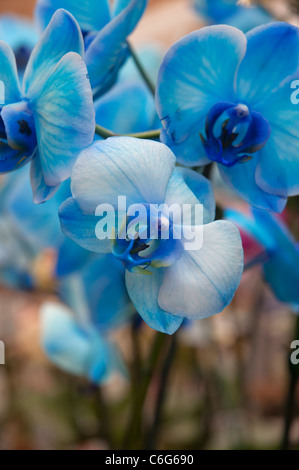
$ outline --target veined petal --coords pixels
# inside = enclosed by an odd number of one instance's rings
[[[0,105],[13,103],[21,100],[21,95],[19,82],[17,70],[15,57],[13,52],[11,48],[4,42],[0,40],[0,84],[3,83],[5,89],[2,89],[2,84],[0,87]]]
[[[279,196],[285,197],[299,194],[299,162],[298,158],[299,152],[299,106],[291,102],[292,88],[290,88],[294,77],[286,81],[285,85],[267,100],[260,104],[258,109],[269,121],[271,128],[271,136],[265,147],[261,150],[260,155],[256,178],[259,185],[264,190]],[[299,72],[296,77],[299,78]]]
[[[162,284],[165,270],[161,268],[159,269],[155,269],[152,275],[148,275],[126,272],[126,284],[129,295],[136,309],[145,322],[152,328],[163,333],[171,335],[176,332],[183,322],[183,318],[172,315],[160,307],[158,303],[158,297],[160,288]]]
[[[198,132],[198,128],[204,130],[206,120],[204,116],[202,119],[197,122],[194,126],[190,128],[190,134],[183,142],[179,143],[174,142],[173,138],[168,136],[167,132],[162,128],[160,140],[171,149],[180,164],[192,167],[197,166],[203,166],[212,162],[206,156],[200,137],[200,132]]]
[[[240,282],[243,270],[243,252],[241,239],[238,229],[231,223],[224,221],[218,221],[199,228],[203,233],[203,245],[201,249],[194,251],[185,251],[177,263],[166,269],[163,283],[159,292],[158,302],[161,308],[181,317],[183,316],[190,319],[196,319],[205,318],[221,312],[231,301]]]
[[[92,143],[95,129],[95,114],[93,106],[91,89],[84,62],[77,53],[68,53],[61,60],[41,91],[39,96],[32,101],[32,105],[36,126],[37,139],[39,148],[42,168],[46,185],[55,186],[68,178],[74,163],[80,151]]]
[[[187,211],[187,207],[184,208],[184,215],[190,216],[195,205],[202,204],[203,206],[203,223],[211,223],[215,218],[215,202],[212,185],[205,177],[191,170],[185,168],[177,167],[174,171],[170,179],[167,189],[165,203],[169,205],[178,204],[182,207],[188,205],[188,213]]]
[[[287,201],[286,197],[282,197],[266,191],[261,188],[260,184],[257,183],[256,176],[256,170],[260,160],[261,150],[253,155],[252,159],[243,163],[238,163],[229,168],[219,164],[220,173],[226,184],[237,193],[240,197],[253,206],[260,209],[277,212],[282,212],[285,206]],[[269,148],[270,141],[268,141],[265,147]]]
[[[33,202],[36,204],[41,204],[49,200],[56,193],[60,186],[48,186],[45,182],[43,174],[42,169],[39,152],[38,153],[38,149],[35,153],[33,158],[31,162],[30,173],[30,178],[33,194]]]
[[[84,52],[84,46],[83,39],[79,25],[72,15],[66,11],[60,9],[54,14],[52,19],[39,42],[34,49],[31,55],[24,75],[23,86],[23,93],[26,97],[31,98],[36,97],[54,71],[58,63],[64,55],[70,52],[75,52],[83,56]]]
[[[199,133],[204,131],[203,126],[207,115],[212,106],[221,101],[233,101],[235,97],[234,85],[237,69],[246,52],[246,37],[241,31],[229,26],[222,25],[203,28],[186,36],[171,47],[163,61],[159,74],[156,101],[158,113],[168,137],[175,144],[181,144],[193,132],[197,134],[199,139]]]
[[[63,233],[77,244],[89,251],[100,253],[107,253],[111,252],[111,240],[108,239],[104,240],[99,240],[96,236],[96,226],[99,219],[94,215],[87,215],[82,213],[76,202],[72,198],[68,198],[60,207],[59,212],[59,216]]]
[[[265,191],[273,193],[276,197],[285,198],[299,194],[299,164],[298,160],[299,144],[298,138],[289,134],[281,129],[275,129],[268,142],[266,148],[262,149],[260,153],[260,161],[257,168],[256,179],[259,186]]]
[[[148,141],[126,137],[115,137],[102,141],[98,141],[82,152],[73,168],[72,177],[72,194],[82,211],[94,215],[97,205],[102,204],[110,204],[117,209],[119,196],[127,196],[127,206],[138,203],[160,203],[164,202],[168,183],[175,166],[175,158],[171,151],[164,145],[153,141]]]
[[[147,5],[147,0],[131,0],[127,7],[123,10],[106,25],[98,34],[87,49],[85,58],[92,87],[99,93],[106,90],[115,80],[119,69],[128,56],[128,51],[126,41],[128,36],[132,33],[143,14]]]
[[[68,11],[75,17],[83,31],[100,31],[110,20],[109,4],[107,0],[102,0],[98,1],[92,0],[38,0],[35,10],[35,15],[41,31],[45,29],[49,23],[55,11],[62,8]]]
[[[247,34],[247,40],[248,42],[246,55],[240,66],[237,77],[237,92],[239,100],[243,101],[249,106],[257,105],[268,99],[270,95],[274,95],[279,88],[287,78],[294,74],[298,68],[299,52],[299,29],[287,23],[276,22],[261,26],[254,29]]]

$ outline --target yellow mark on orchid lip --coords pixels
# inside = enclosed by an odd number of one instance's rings
[[[112,227],[111,232],[111,242],[112,246],[116,246],[117,245],[116,236],[116,232],[114,227]]]
[[[134,273],[145,275],[150,276],[148,275],[152,276],[153,274],[153,272],[147,270],[147,269],[137,266],[136,266],[132,268],[131,272]]]
[[[28,157],[26,156],[23,157],[18,161],[17,166],[18,166]]]

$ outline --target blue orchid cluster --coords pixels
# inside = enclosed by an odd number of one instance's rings
[[[11,224],[13,237],[5,234],[7,223],[1,224],[0,270],[3,279],[11,279],[23,287],[34,286],[31,264],[46,247],[52,247],[56,254],[55,268],[52,274],[60,297],[67,306],[48,304],[42,309],[42,337],[45,350],[54,363],[75,374],[84,375],[98,384],[113,370],[123,369],[119,356],[109,339],[109,331],[131,320],[137,312],[150,327],[160,332],[174,334],[186,319],[193,320],[210,317],[223,311],[232,300],[240,282],[243,270],[243,252],[239,229],[229,220],[215,220],[216,206],[211,182],[202,174],[205,167],[216,163],[224,180],[237,194],[254,207],[262,210],[282,212],[289,196],[298,195],[299,108],[290,101],[291,84],[299,75],[299,31],[295,26],[276,22],[261,26],[245,34],[231,25],[217,25],[203,28],[184,37],[170,48],[163,60],[153,51],[143,60],[151,66],[153,79],[158,75],[155,101],[148,87],[132,69],[134,54],[128,38],[139,22],[147,5],[147,0],[116,0],[111,7],[109,1],[37,0],[36,18],[41,36],[31,53],[24,72],[19,73],[14,52],[6,42],[0,42],[0,79],[5,89],[5,100],[0,110],[0,173],[7,173],[1,187],[0,215]],[[131,219],[119,209],[119,197],[125,197],[129,206],[144,205],[145,214],[138,224],[137,237],[120,236],[122,230],[128,230]],[[147,231],[152,207],[158,207],[155,216],[157,238]],[[203,217],[199,223],[193,210],[200,205]],[[189,235],[201,241],[190,250]],[[107,238],[101,238],[97,232],[99,226],[105,227]],[[181,220],[178,215],[188,207],[188,219]],[[105,214],[97,212],[100,205],[106,205]],[[21,264],[18,251],[27,252]],[[165,207],[174,207],[171,215]],[[163,237],[165,226],[169,236]]]

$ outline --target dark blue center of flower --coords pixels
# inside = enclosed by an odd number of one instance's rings
[[[28,155],[32,155],[37,145],[37,139],[34,119],[28,101],[24,100],[17,103],[3,107],[1,111],[0,128],[0,138],[7,141],[12,148],[26,152]]]
[[[211,160],[229,167],[241,162],[245,162],[252,158],[252,154],[261,149],[266,143],[270,136],[271,130],[267,120],[263,118],[260,114],[254,111],[250,111],[246,105],[242,104],[237,105],[230,103],[220,102],[211,108],[206,120],[206,125],[205,129],[206,137],[201,134],[200,135],[207,157]]]
[[[120,260],[126,269],[131,272],[150,274],[147,270],[150,266],[156,268],[169,266],[175,262],[181,255],[182,250],[182,246],[179,240],[175,239],[173,226],[172,222],[160,215],[157,228],[157,233],[155,238],[150,238],[150,221],[148,217],[147,222],[140,225],[139,235],[134,231],[135,236],[133,238],[129,231],[127,232],[130,222],[132,222],[132,218],[127,217],[120,232],[114,241],[112,239],[112,252],[116,258]],[[121,236],[124,228],[126,228],[127,237]],[[167,235],[165,238],[165,224],[167,227]]]
[[[150,266],[151,260],[144,257],[140,256],[142,252],[146,250],[150,245],[143,240],[138,239],[134,240],[130,240],[128,237],[125,241],[117,238],[112,250],[114,255],[121,261],[125,268],[131,272],[145,270]]]
[[[7,137],[4,124],[3,120],[1,116],[1,113],[2,109],[0,106],[0,139],[2,139],[6,140],[7,138]]]
[[[33,133],[33,132],[30,127],[27,121],[23,119],[22,119],[18,121],[17,122],[19,126],[19,130],[20,134],[23,134],[27,136],[28,137],[32,135]]]

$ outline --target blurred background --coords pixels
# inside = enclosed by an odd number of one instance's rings
[[[286,399],[289,381],[288,361],[296,317],[288,305],[279,302],[263,278],[262,267],[256,266],[244,273],[241,285],[232,304],[221,315],[183,327],[176,338],[175,362],[169,370],[160,362],[147,395],[143,427],[150,423],[157,401],[162,400],[164,405],[159,428],[150,427],[156,436],[147,436],[149,449],[153,444],[160,449],[275,449],[279,447],[283,434]],[[131,393],[129,381],[120,376],[114,377],[106,384],[96,387],[87,381],[62,372],[49,362],[40,345],[40,307],[46,301],[58,301],[53,273],[57,255],[53,247],[43,247],[30,263],[30,273],[34,280],[29,289],[3,279],[0,285],[0,339],[5,343],[6,365],[0,365],[0,449],[99,449],[122,448],[129,418]],[[137,49],[154,44],[163,54],[171,44],[185,34],[206,24],[207,20],[196,12],[189,0],[150,0],[148,11],[131,38]],[[139,325],[139,345],[134,344],[131,324],[112,331],[112,339],[118,346],[133,369],[140,367],[135,356],[138,345],[138,361],[145,362],[154,333],[145,325]],[[0,14],[16,13],[32,19],[35,0],[0,0]],[[271,0],[266,6],[279,17],[298,23],[289,2]],[[296,396],[296,411],[290,438],[292,448],[299,448],[299,391],[297,387]],[[296,200],[292,207],[292,222],[296,232],[299,218],[299,206]],[[161,395],[161,379],[169,373],[166,400]],[[1,211],[0,222],[6,223]],[[3,233],[0,243],[5,247]]]

